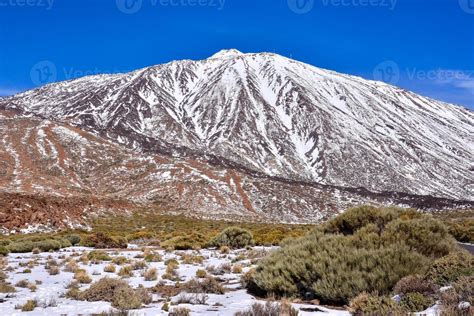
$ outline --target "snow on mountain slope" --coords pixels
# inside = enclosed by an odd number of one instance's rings
[[[279,178],[353,188],[362,187],[374,192],[392,191],[474,201],[474,113],[464,108],[440,102],[382,83],[321,69],[277,55],[268,53],[244,54],[234,50],[220,52],[205,60],[198,61],[184,60],[146,68],[127,74],[93,76],[50,85],[5,99],[0,99],[0,108],[16,109],[53,120],[73,123],[139,151],[168,154],[178,157],[204,157]]]
[[[272,178],[264,175],[253,176],[235,169],[216,166],[201,159],[171,157],[167,155],[138,153],[71,125],[38,118],[21,116],[13,112],[0,110],[0,232],[9,232],[16,229],[31,231],[87,225],[87,219],[98,214],[117,214],[143,210],[148,210],[211,219],[305,223],[314,223],[328,218],[354,205],[370,203],[377,205],[402,205],[428,210],[452,209],[473,207],[474,203],[392,194],[375,194],[361,190],[348,189]]]

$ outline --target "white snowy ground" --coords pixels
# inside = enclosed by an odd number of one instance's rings
[[[25,279],[32,283],[39,283],[35,292],[30,291],[29,289],[16,287],[17,292],[10,297],[0,294],[0,299],[5,298],[4,302],[0,304],[0,315],[85,315],[111,311],[111,305],[107,302],[92,302],[71,300],[61,296],[66,292],[66,287],[73,279],[73,273],[62,271],[57,275],[50,275],[44,267],[49,255],[60,263],[63,257],[68,257],[75,252],[82,253],[93,249],[78,247],[70,247],[57,252],[36,254],[29,253],[23,254],[8,254],[8,266],[14,268],[7,272],[8,277],[7,281],[14,285],[20,280]],[[228,281],[223,286],[229,290],[224,295],[208,294],[207,305],[200,305],[180,304],[179,307],[188,307],[191,311],[191,315],[212,315],[233,316],[236,312],[245,310],[258,300],[241,288],[239,281],[241,274],[229,273],[219,277]],[[232,251],[225,256],[216,250],[200,250],[200,255],[205,259],[203,263],[194,265],[184,264],[180,258],[180,254],[187,253],[196,253],[192,251],[175,251],[170,253],[160,250],[155,250],[162,255],[164,261],[148,263],[148,268],[153,267],[158,268],[158,281],[145,281],[139,271],[134,271],[134,277],[127,278],[131,286],[136,287],[141,284],[149,289],[159,282],[166,269],[164,260],[174,258],[179,261],[179,275],[182,283],[195,277],[197,269],[203,269],[211,265],[218,266],[224,263],[230,263],[240,252],[245,254],[246,250]],[[331,310],[320,306],[310,305],[293,304],[294,307],[300,310],[299,315],[350,315],[345,311]],[[153,302],[142,309],[131,311],[130,315],[169,315],[161,309],[164,303],[160,301],[160,295],[153,294]],[[117,277],[116,273],[107,273],[103,271],[108,262],[93,264],[89,263],[85,264],[79,263],[80,267],[88,272],[94,282],[106,276]],[[36,299],[40,304],[54,299],[58,305],[54,307],[38,307],[30,312],[22,312],[14,307],[20,305],[31,299]],[[132,259],[143,251],[136,249],[121,252],[107,251],[111,257],[122,256],[135,260],[143,259]],[[32,273],[21,273],[27,267],[22,267],[19,263],[26,263],[36,259],[38,264],[31,268]],[[245,260],[238,262],[248,266],[243,269],[245,273],[250,267],[250,260]],[[164,280],[168,284],[174,284],[174,281]],[[84,285],[80,289],[86,289],[90,285]]]

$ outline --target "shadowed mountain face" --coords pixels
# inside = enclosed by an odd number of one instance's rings
[[[310,220],[301,214],[319,217],[325,212],[314,197],[300,206],[295,194],[312,194],[315,188],[329,193],[326,199],[316,195],[326,206],[329,214],[339,207],[349,205],[352,197],[358,196],[353,202],[367,202],[372,200],[384,203],[394,202],[385,191],[469,201],[474,201],[474,113],[466,109],[432,100],[386,84],[328,71],[272,54],[245,54],[231,50],[220,52],[206,60],[198,61],[183,60],[147,68],[126,74],[94,76],[53,84],[8,98],[0,99],[4,121],[15,122],[12,127],[19,128],[28,121],[37,127],[27,127],[18,133],[32,133],[14,140],[4,123],[2,133],[5,159],[1,162],[12,169],[23,155],[12,148],[25,145],[24,151],[42,151],[33,148],[51,137],[64,141],[70,130],[88,135],[91,154],[98,156],[90,160],[103,167],[88,182],[90,190],[67,170],[83,164],[82,157],[71,166],[60,161],[61,150],[57,151],[58,167],[64,171],[56,176],[67,182],[48,192],[54,194],[86,194],[111,197],[110,190],[119,192],[116,197],[143,203],[152,193],[149,183],[163,183],[167,181],[164,174],[155,174],[153,181],[129,184],[138,167],[126,161],[137,159],[142,165],[159,157],[172,166],[196,162],[205,169],[220,173],[221,180],[212,179],[233,188],[240,206],[233,208],[232,203],[223,199],[213,211],[227,215],[227,208],[236,210],[236,216],[241,216],[244,209],[264,217],[288,203],[292,204],[286,217],[280,211],[278,220],[293,221]],[[25,173],[19,169],[16,175],[24,178],[20,187],[4,180],[3,189],[34,193],[42,190],[24,183],[39,181],[37,175]],[[123,169],[128,168],[120,180],[126,190],[145,191],[137,194],[109,188],[110,179],[102,176],[102,172],[112,172],[108,165]],[[267,204],[264,192],[272,186],[279,203]],[[287,196],[276,194],[276,187],[291,187]],[[177,187],[184,182],[166,167]],[[78,156],[78,151],[67,144],[62,144],[65,151]],[[203,201],[199,200],[184,205],[191,208]],[[216,194],[205,192],[202,197],[209,199]],[[306,192],[299,192],[298,185],[306,187]],[[143,168],[156,168],[152,163]],[[177,194],[175,200],[184,203]]]

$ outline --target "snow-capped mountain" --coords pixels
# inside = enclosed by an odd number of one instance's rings
[[[182,60],[146,68],[126,74],[100,75],[52,84],[8,98],[0,99],[0,108],[17,110],[52,120],[71,123],[143,153],[157,153],[180,157],[199,157],[221,166],[231,166],[252,174],[260,174],[283,179],[351,188],[361,187],[373,192],[388,191],[474,201],[474,113],[464,108],[430,99],[390,85],[321,69],[271,53],[244,54],[235,50],[224,50],[205,60]]]

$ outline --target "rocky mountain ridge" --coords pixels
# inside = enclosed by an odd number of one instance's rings
[[[146,68],[125,74],[91,76],[69,81],[56,83],[0,100],[3,130],[0,151],[6,171],[1,191],[74,196],[81,194],[128,200],[143,206],[154,200],[152,182],[162,194],[160,202],[174,200],[167,209],[198,214],[221,197],[225,186],[228,196],[212,207],[210,215],[216,218],[240,217],[254,210],[255,218],[297,222],[314,222],[353,204],[364,203],[395,204],[429,209],[471,207],[474,200],[474,113],[464,108],[429,99],[390,85],[325,70],[269,53],[247,54],[229,49],[202,61],[182,60]],[[56,155],[58,168],[56,176],[69,183],[54,186],[44,185],[45,176],[25,171],[22,151],[34,155]],[[101,166],[87,187],[72,175],[71,168],[88,170],[84,160]],[[206,190],[184,203],[177,187],[206,183]],[[117,184],[101,173],[120,174],[109,166],[124,170],[118,183],[138,194],[118,190],[116,195],[107,192]],[[80,146],[67,141],[68,134],[87,135],[88,141]],[[164,176],[182,164],[185,179]],[[59,139],[65,141],[61,146],[65,154],[76,158],[59,159],[61,151],[54,145]],[[142,168],[153,170],[151,178],[135,175]],[[154,159],[167,161],[166,166],[156,165]],[[24,183],[37,181],[43,184],[25,186]]]

